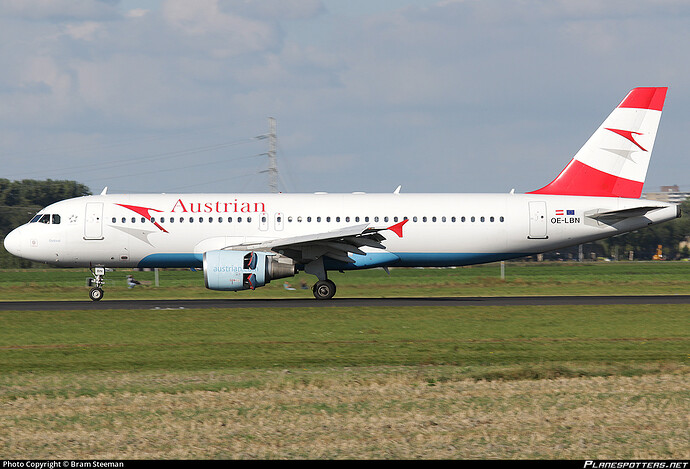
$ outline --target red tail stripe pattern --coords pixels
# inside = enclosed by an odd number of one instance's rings
[[[631,91],[621,103],[618,107],[621,108],[633,108],[654,110],[661,111],[663,107],[668,87],[651,87],[649,88],[637,88]]]
[[[598,170],[576,160],[572,160],[569,164],[555,180],[541,189],[529,193],[536,194],[583,195],[598,197],[610,197],[614,193],[616,197],[631,198],[639,198],[641,194],[644,183],[615,176]],[[567,177],[563,178],[559,177],[567,172]]]

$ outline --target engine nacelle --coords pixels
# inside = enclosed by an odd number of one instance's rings
[[[215,250],[204,253],[203,258],[203,265],[205,284],[206,288],[213,290],[234,291],[257,288],[265,285],[274,279],[295,276],[296,268],[292,260],[261,252]]]

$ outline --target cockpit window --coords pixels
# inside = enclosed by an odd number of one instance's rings
[[[31,219],[29,223],[34,223],[38,222],[46,224],[59,224],[61,223],[61,219],[60,215],[56,214],[37,214]]]

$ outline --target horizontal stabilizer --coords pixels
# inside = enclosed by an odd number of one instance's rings
[[[622,219],[638,217],[646,215],[649,211],[657,210],[663,208],[658,206],[645,206],[643,207],[637,207],[628,209],[616,210],[612,210],[585,215],[588,217],[597,220],[602,219]]]

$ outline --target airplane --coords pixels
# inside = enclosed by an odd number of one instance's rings
[[[203,268],[205,286],[210,290],[235,291],[259,288],[276,279],[291,277],[302,271],[317,277],[312,290],[316,300],[332,299],[337,287],[328,277],[329,271],[398,267],[449,267],[493,262],[527,256],[622,234],[682,216],[678,205],[640,198],[667,91],[667,87],[642,87],[631,90],[554,180],[542,188],[525,193],[483,194],[406,194],[398,187],[393,193],[309,194],[208,194],[107,194],[107,187],[99,194],[60,201],[43,208],[30,221],[9,233],[3,243],[8,252],[22,258],[63,267],[89,267],[92,273],[90,299],[96,302],[102,298],[106,271],[117,268]]]

